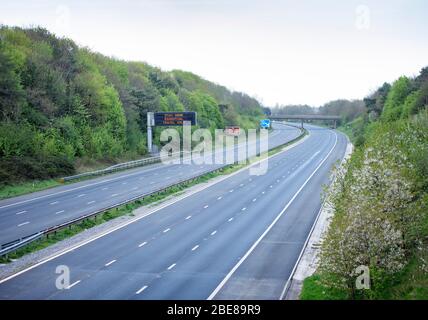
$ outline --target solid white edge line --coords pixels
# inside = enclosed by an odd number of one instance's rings
[[[280,296],[279,300],[283,300],[286,293],[292,277],[294,276],[294,274],[306,248],[310,238],[316,225],[323,208],[323,203],[322,203],[319,211],[308,235],[305,241],[301,251],[291,272],[289,277],[286,282]]]
[[[319,211],[308,235],[303,246],[298,258],[285,284],[281,294],[279,300],[284,300],[286,294],[291,281],[294,276],[296,270],[305,251],[307,247],[309,241],[316,226],[323,209],[325,204],[324,200],[321,204],[320,210]],[[349,143],[349,139],[346,135],[347,143]],[[342,165],[344,161],[344,159],[343,158],[342,161]],[[333,180],[337,178],[333,177]]]
[[[144,174],[155,170],[159,168],[149,168],[143,172],[140,171],[124,175],[122,175],[118,177],[111,178],[81,186],[65,190],[50,194],[48,194],[41,196],[25,200],[20,201],[15,203],[7,204],[9,205],[0,206],[0,210],[1,209],[21,204],[30,202],[41,199],[47,198],[56,195],[62,194],[81,189],[101,184],[118,180],[122,178],[126,178],[132,176],[143,174]]]
[[[263,233],[250,248],[246,253],[231,270],[226,276],[214,290],[206,300],[212,300],[223,287],[239,267],[247,258],[254,250],[281,217],[288,208],[310,180],[324,163],[328,158],[333,151],[337,144],[338,139],[336,132],[332,131],[335,133],[335,142],[333,146],[326,156],[311,174],[305,181],[302,185],[278,215],[274,220]]]
[[[153,167],[155,168],[149,168],[143,172],[140,171],[118,176],[118,177],[111,178],[81,186],[65,190],[50,194],[48,194],[41,196],[25,200],[20,201],[15,203],[7,204],[9,205],[0,206],[0,210],[1,209],[33,201],[49,197],[60,194],[66,193],[84,188],[109,182],[136,175],[149,173],[159,168],[157,167]],[[298,146],[299,143],[294,144]],[[158,175],[156,172],[154,175]],[[144,178],[143,176],[139,179]]]
[[[285,147],[279,152],[265,158],[261,160],[255,162],[245,167],[219,179],[196,190],[177,198],[175,201],[161,205],[153,210],[146,213],[146,214],[128,221],[121,225],[117,226],[102,233],[94,237],[77,244],[69,248],[54,254],[31,266],[7,277],[0,280],[0,284],[1,284],[22,274],[59,257],[77,249],[109,234],[123,228],[148,216],[193,195],[198,193],[223,181],[250,169],[252,167],[258,165],[263,162],[274,157],[278,156],[292,149],[301,144],[308,138],[310,134],[308,134],[302,139],[295,143],[289,146]]]

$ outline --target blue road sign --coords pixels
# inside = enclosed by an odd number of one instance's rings
[[[263,128],[269,128],[270,126],[270,119],[262,119],[264,120],[260,120],[260,126]]]

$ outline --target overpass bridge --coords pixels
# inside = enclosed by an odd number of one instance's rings
[[[336,128],[337,126],[337,121],[341,119],[341,117],[339,116],[325,115],[320,115],[314,114],[312,115],[270,115],[269,118],[271,120],[277,120],[281,121],[288,120],[300,120],[301,122],[301,126],[303,129],[303,123],[304,121],[313,120],[329,120],[333,121],[333,127]]]

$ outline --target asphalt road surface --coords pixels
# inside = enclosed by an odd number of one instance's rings
[[[204,172],[220,168],[223,164],[205,164],[201,165],[189,164],[158,164],[147,166],[108,175],[98,178],[54,188],[22,196],[0,201],[0,245],[11,242],[72,220],[79,217],[116,204],[121,203],[134,197],[163,188],[175,182],[197,176]],[[273,132],[269,133],[269,149],[280,145],[297,137],[300,133],[299,129],[279,123],[275,123]]]
[[[0,299],[262,299],[278,299],[297,259],[320,208],[320,195],[323,183],[327,183],[330,169],[334,163],[343,158],[347,142],[346,137],[336,131],[308,126],[310,134],[303,142],[286,151],[269,158],[267,174],[257,176],[250,175],[248,170],[243,170],[209,187],[154,212],[150,215],[23,272],[11,278],[0,281]],[[56,273],[58,266],[66,266],[70,271],[70,279],[65,289],[57,285],[61,274]],[[99,187],[91,193],[85,191],[88,201],[101,191]],[[118,185],[124,193],[126,187]],[[73,193],[72,199],[76,199],[77,194]]]

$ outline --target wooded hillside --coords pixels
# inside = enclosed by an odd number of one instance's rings
[[[262,109],[258,101],[243,93],[231,92],[224,87],[205,80],[191,73],[177,70],[166,72],[142,62],[128,62],[108,57],[77,46],[71,39],[59,38],[42,28],[21,29],[2,26],[0,32],[0,185],[30,179],[40,179],[74,173],[77,162],[92,160],[112,161],[135,158],[146,154],[146,112],[151,111],[174,111],[189,110],[198,112],[199,127],[214,129],[230,125],[256,128]],[[155,130],[154,142],[158,141],[159,131]]]

